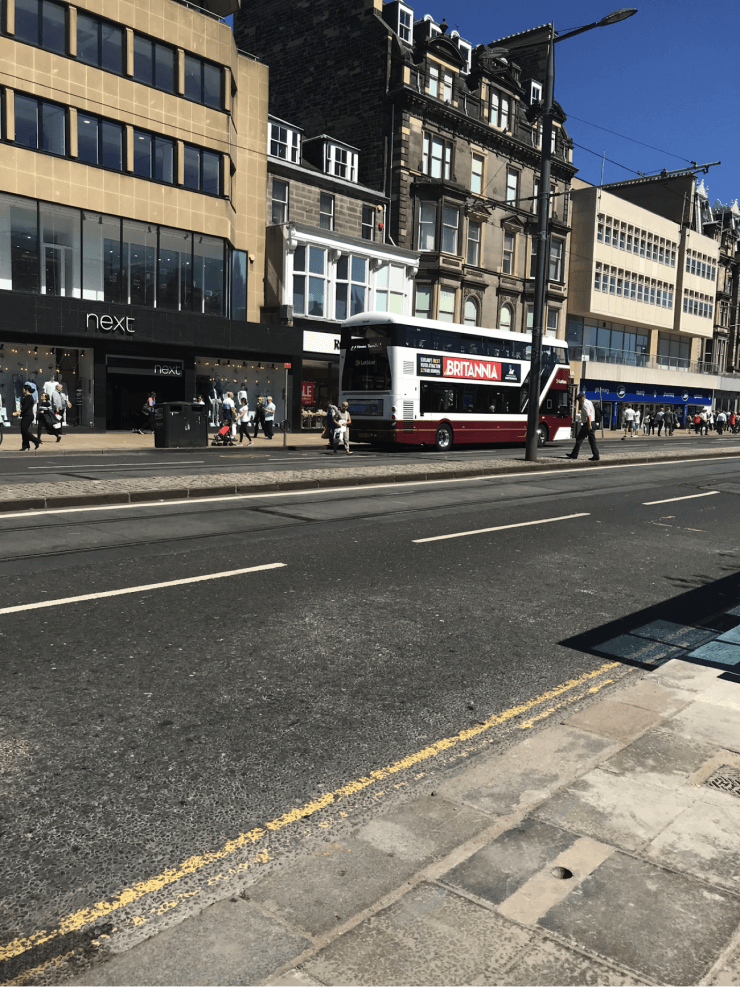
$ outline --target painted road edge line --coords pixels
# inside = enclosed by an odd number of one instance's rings
[[[717,494],[721,492],[716,490],[703,493],[684,496],[649,502],[643,502],[643,506],[650,506],[686,500],[699,498]]]
[[[42,930],[0,946],[0,961],[11,959],[30,949],[87,926],[154,892],[171,885],[210,864],[220,862],[234,853],[260,841],[270,833],[278,831],[330,806],[345,797],[356,794],[375,784],[433,758],[514,718],[528,712],[541,703],[548,702],[620,666],[620,661],[610,661],[548,690],[536,697],[489,717],[486,721],[464,729],[455,735],[439,740],[416,752],[346,784],[245,833],[241,833],[218,849],[199,856],[194,856],[154,877],[137,883],[125,889],[113,900],[97,902],[94,906],[81,909],[66,916],[55,929]]]
[[[285,567],[286,563],[272,563],[262,565],[217,573],[157,583],[99,592],[72,597],[13,606],[0,609],[0,615],[15,613],[107,598],[191,584]]]
[[[413,540],[412,543],[418,544],[451,539],[487,533],[510,529],[549,523],[583,517],[590,516],[589,512],[551,518],[506,525],[436,536]]]

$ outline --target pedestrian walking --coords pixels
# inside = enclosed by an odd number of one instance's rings
[[[718,435],[722,435],[725,429],[727,422],[727,417],[724,411],[720,410],[716,416],[716,421],[715,425],[716,429]]]
[[[266,438],[271,440],[273,437],[273,430],[276,407],[273,401],[272,396],[268,396],[265,408],[263,427]]]
[[[657,433],[658,437],[661,437],[661,432],[664,426],[665,422],[665,413],[662,407],[660,407],[657,412],[655,417],[657,426]]]
[[[54,411],[60,418],[62,426],[66,424],[66,411],[72,407],[67,394],[64,392],[63,383],[57,383],[54,390],[51,394],[51,403]]]
[[[672,436],[677,423],[677,417],[673,409],[669,408],[666,412],[665,417],[665,430],[667,435]]]
[[[47,434],[54,436],[58,443],[61,439],[61,425],[60,421],[54,412],[50,397],[48,393],[43,393],[40,398],[36,411],[37,423],[37,439],[41,439],[41,431],[43,427]]]
[[[635,415],[633,425],[633,435],[638,436],[641,420],[641,414],[639,409],[635,409]]]
[[[708,436],[709,425],[708,420],[708,415],[706,411],[700,412],[700,434]]]
[[[328,447],[331,451],[335,449],[334,434],[337,427],[337,422],[339,410],[335,404],[330,399],[326,414],[326,422],[324,432],[321,436],[328,438]]]
[[[34,419],[34,403],[33,393],[30,384],[24,384],[22,390],[22,395],[20,409],[12,413],[14,417],[20,417],[20,426],[22,441],[21,451],[28,451],[33,441],[37,450],[41,444],[41,440],[33,435],[31,431]]]
[[[577,397],[579,407],[580,427],[576,436],[574,448],[570,454],[566,454],[566,458],[574,460],[578,458],[579,452],[584,439],[588,438],[589,445],[592,453],[589,461],[599,461],[600,456],[595,437],[594,428],[595,409],[592,402],[586,398],[585,392],[580,392]]]
[[[239,432],[239,444],[243,444],[244,437],[248,438],[248,445],[252,445],[252,440],[249,435],[249,421],[248,416],[249,412],[247,398],[242,398],[241,403],[241,407],[238,411],[237,416],[237,420]]]
[[[262,426],[264,433],[264,421],[265,415],[264,398],[260,395],[257,400],[257,404],[255,409],[254,426],[254,439],[257,438],[260,426]]]
[[[629,404],[624,407],[622,418],[624,429],[623,441],[628,438],[632,439],[633,435],[635,416],[635,411]]]
[[[351,423],[348,402],[344,401],[334,420],[335,420],[337,427],[334,434],[334,451],[337,452],[340,443],[343,443],[346,454],[352,455],[349,446],[349,427]]]
[[[141,409],[141,423],[139,427],[132,430],[134,432],[140,434],[145,434],[145,427],[148,431],[153,432],[154,426],[154,409],[156,402],[156,392],[151,391],[148,395]]]
[[[222,402],[221,412],[223,424],[228,424],[230,427],[229,435],[232,440],[236,438],[236,422],[237,416],[233,393],[228,391]]]

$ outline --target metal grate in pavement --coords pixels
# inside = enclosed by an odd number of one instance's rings
[[[728,765],[722,765],[714,771],[704,783],[705,786],[714,788],[723,791],[740,798],[740,767],[736,767]]]

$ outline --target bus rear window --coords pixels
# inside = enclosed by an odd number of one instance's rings
[[[344,364],[341,387],[342,391],[374,391],[389,390],[391,386],[391,371],[388,350],[391,335],[387,329],[372,326],[357,328],[344,332],[342,336],[342,348],[344,352]]]

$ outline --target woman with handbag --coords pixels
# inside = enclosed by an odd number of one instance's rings
[[[21,417],[20,425],[22,441],[22,446],[21,451],[29,451],[31,442],[33,442],[37,450],[41,444],[41,440],[34,436],[31,431],[34,419],[34,401],[32,388],[28,385],[24,383],[22,391],[23,396],[21,401],[20,409],[13,412],[13,417]]]
[[[148,431],[153,432],[154,426],[153,415],[156,402],[156,392],[150,392],[141,410],[142,423],[140,428],[132,430],[139,434],[145,435],[144,426],[149,426]]]
[[[55,436],[57,442],[61,441],[61,421],[55,413],[48,393],[42,393],[37,409],[37,438],[40,440],[42,426],[46,429],[47,434]]]

